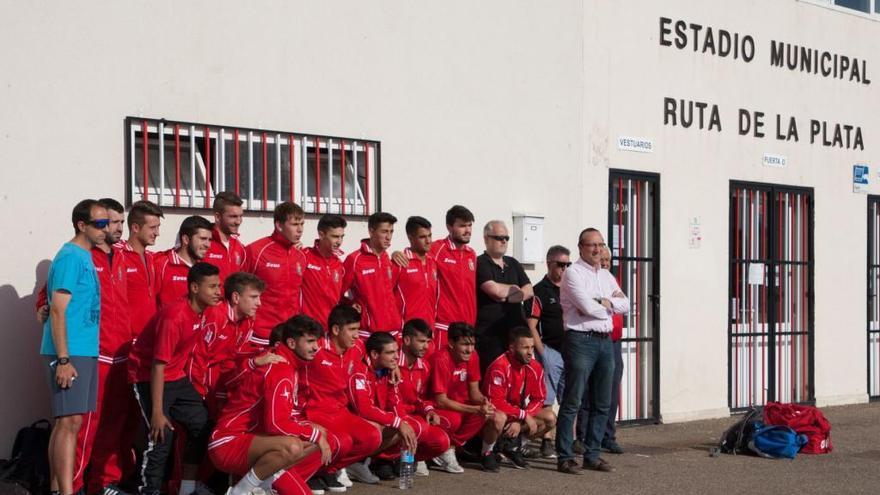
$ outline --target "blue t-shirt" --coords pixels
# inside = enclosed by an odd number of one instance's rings
[[[47,295],[50,306],[55,291],[65,291],[71,294],[71,299],[66,309],[66,326],[68,353],[73,356],[97,357],[99,350],[100,288],[97,275],[90,252],[72,243],[65,243],[56,255],[49,270],[47,285]],[[42,355],[57,355],[52,338],[51,318],[44,323],[41,351]]]

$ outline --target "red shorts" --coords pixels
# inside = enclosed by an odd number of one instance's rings
[[[251,467],[248,458],[248,452],[255,435],[249,433],[229,434],[225,434],[222,432],[215,432],[208,447],[208,454],[211,461],[218,470],[229,473],[241,476],[248,472]]]

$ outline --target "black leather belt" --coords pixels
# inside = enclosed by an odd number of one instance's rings
[[[570,329],[568,330],[574,332],[581,334],[590,335],[599,338],[605,339],[610,338],[611,332],[586,331],[581,331]]]

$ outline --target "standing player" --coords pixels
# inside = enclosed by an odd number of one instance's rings
[[[469,247],[474,219],[472,212],[463,206],[455,205],[446,212],[447,238],[433,242],[430,253],[434,258],[437,264],[439,284],[439,295],[437,308],[436,331],[434,337],[436,349],[442,349],[446,347],[448,326],[453,322],[463,322],[473,326],[476,321],[476,252]]]
[[[379,331],[390,332],[396,336],[402,327],[402,320],[394,298],[392,281],[393,271],[387,250],[390,246],[395,224],[397,220],[392,214],[378,211],[370,216],[368,222],[369,238],[362,240],[360,249],[347,257],[344,264],[345,270],[343,281],[343,291],[350,291],[352,301],[360,307],[361,315],[361,338],[365,340],[371,333]]]
[[[156,276],[155,290],[157,299],[157,306],[160,308],[187,295],[188,291],[187,282],[187,275],[191,266],[197,262],[202,261],[210,247],[212,224],[201,216],[191,216],[184,219],[179,229],[177,241],[178,247],[166,251],[155,256]]]
[[[312,477],[322,464],[327,465],[340,452],[338,440],[321,428],[302,420],[302,405],[298,367],[314,358],[323,332],[319,323],[306,316],[300,314],[281,324],[273,330],[272,343],[278,354],[286,360],[257,368],[248,367],[231,391],[209,445],[209,456],[214,465],[223,471],[243,477],[230,491],[230,495],[248,495],[262,485],[270,484],[279,495],[310,494],[309,488],[304,481]]]
[[[223,191],[216,194],[213,204],[214,222],[212,233],[211,242],[204,260],[218,267],[220,271],[221,285],[229,275],[244,268],[246,258],[245,249],[239,238],[239,230],[243,217],[242,199],[235,192]]]
[[[105,242],[110,221],[106,208],[95,200],[87,199],[76,204],[72,213],[72,222],[75,232],[74,237],[59,250],[50,267],[47,284],[49,319],[44,323],[40,353],[46,362],[51,392],[51,408],[55,423],[49,442],[48,455],[51,477],[51,490],[67,495],[72,494],[77,437],[83,422],[83,416],[96,410],[98,378],[100,299],[100,286],[90,250]]]
[[[551,408],[543,408],[546,395],[543,367],[534,358],[534,339],[528,327],[514,327],[510,332],[508,350],[493,361],[487,369],[483,385],[483,392],[489,398],[496,410],[503,412],[508,418],[503,432],[505,447],[501,449],[516,467],[520,469],[528,468],[528,464],[523,456],[522,449],[524,439],[540,438],[555,427],[556,417]]]
[[[348,408],[350,404],[346,392],[349,377],[354,370],[355,364],[364,354],[356,348],[360,324],[360,315],[351,305],[339,305],[331,311],[328,322],[329,336],[315,358],[305,366],[304,373],[308,378],[308,400],[305,410],[307,419],[331,431],[339,437],[342,445],[352,444],[352,449],[342,449],[342,455],[331,464],[331,469],[347,468],[348,474],[356,480],[375,484],[378,480],[361,461],[376,452],[383,440],[380,431],[375,425],[351,413]],[[331,489],[335,480],[329,479]]]
[[[399,310],[404,320],[421,319],[433,328],[435,324],[438,296],[438,276],[436,260],[429,253],[432,241],[431,224],[426,218],[414,216],[408,219],[406,225],[406,232],[410,245],[403,253],[407,259],[407,265],[404,267],[394,264],[394,291]]]
[[[246,263],[245,270],[256,275],[265,282],[266,288],[261,296],[262,306],[255,319],[253,341],[260,345],[267,346],[271,329],[278,324],[301,312],[301,287],[306,261],[305,256],[298,247],[303,232],[304,212],[300,206],[291,202],[284,202],[277,205],[273,213],[274,231],[271,235],[258,240],[246,247]]]
[[[189,292],[187,296],[162,308],[148,324],[133,346],[129,357],[128,372],[150,436],[141,471],[141,495],[159,494],[165,477],[166,464],[173,442],[174,430],[170,418],[182,425],[187,436],[183,457],[183,470],[179,495],[188,495],[195,490],[195,480],[199,463],[203,460],[209,432],[208,414],[201,397],[186,376],[185,366],[196,340],[204,337],[208,322],[212,326],[210,309],[220,302],[219,270],[212,265],[198,261],[190,270],[188,276]]]
[[[459,447],[482,430],[482,446],[480,454],[484,471],[495,472],[499,471],[498,462],[493,451],[494,445],[506,422],[506,414],[496,410],[489,400],[480,391],[480,374],[479,359],[475,352],[475,329],[467,323],[455,322],[449,326],[449,341],[446,349],[440,350],[431,356],[431,387],[434,394],[435,409],[440,418],[440,425],[447,433],[454,446],[436,460],[442,470],[452,473],[459,473],[463,472],[455,457],[455,447]]]
[[[148,251],[147,247],[154,245],[159,232],[163,212],[157,205],[148,201],[139,201],[132,204],[129,210],[128,217],[129,238],[120,245],[126,260],[128,301],[130,308],[130,320],[132,332],[132,338],[136,338],[143,330],[146,324],[156,312],[154,253]]]
[[[314,246],[303,249],[306,259],[306,269],[303,274],[302,287],[302,312],[320,322],[326,322],[332,309],[338,304],[342,296],[342,289],[344,269],[338,253],[342,244],[347,223],[343,217],[337,215],[327,214],[322,216],[318,223],[318,239],[314,241]]]

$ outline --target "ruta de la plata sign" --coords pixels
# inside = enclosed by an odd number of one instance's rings
[[[736,125],[739,135],[765,139],[770,132],[778,141],[788,141],[799,142],[802,136],[808,136],[810,144],[819,144],[826,147],[857,150],[864,150],[864,138],[860,126],[830,122],[816,119],[809,119],[809,125],[799,123],[796,117],[777,114],[770,117],[769,124],[765,112],[740,108],[737,112]],[[664,125],[710,131],[722,132],[722,118],[718,105],[705,102],[665,97],[663,113]]]

